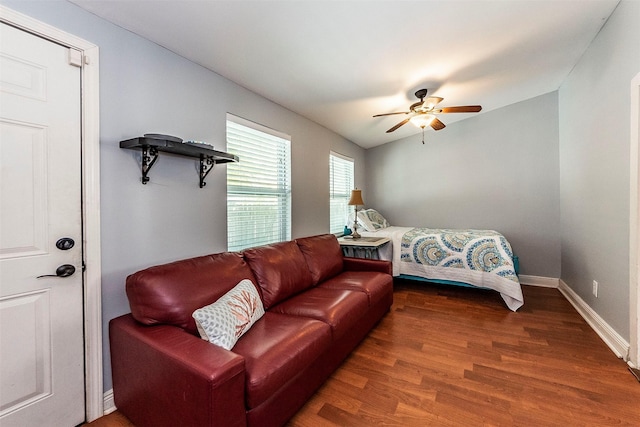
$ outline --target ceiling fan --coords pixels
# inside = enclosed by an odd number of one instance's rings
[[[397,112],[373,115],[377,117],[401,114],[410,115],[407,118],[386,131],[386,133],[391,133],[410,121],[419,127],[423,129],[428,125],[437,131],[444,128],[445,124],[436,117],[436,114],[449,113],[472,113],[481,111],[482,107],[480,105],[460,106],[437,108],[436,107],[444,98],[431,96],[427,97],[427,89],[420,89],[414,94],[420,100],[409,107],[410,111],[404,112]]]

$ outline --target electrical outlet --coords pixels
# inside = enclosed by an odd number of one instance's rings
[[[597,298],[598,296],[598,282],[595,280],[593,280],[592,288],[592,292],[595,297]]]

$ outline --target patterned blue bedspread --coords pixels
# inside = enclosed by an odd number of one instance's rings
[[[414,275],[428,279],[445,280],[461,282],[475,286],[493,289],[499,292],[510,310],[516,311],[524,302],[520,285],[515,269],[511,246],[504,236],[493,230],[463,230],[414,228],[401,235],[400,274]]]

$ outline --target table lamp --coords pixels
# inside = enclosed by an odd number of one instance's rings
[[[363,198],[362,200],[361,190],[357,189],[351,190],[351,197],[348,203],[351,206],[355,206],[354,231],[352,235],[353,239],[358,239],[362,236],[357,232],[358,220],[358,205],[364,205]]]

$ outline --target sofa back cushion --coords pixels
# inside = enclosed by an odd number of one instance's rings
[[[296,241],[304,256],[312,276],[314,285],[331,278],[335,276],[343,271],[343,256],[341,248],[335,235],[331,234],[314,236],[298,239]]]
[[[287,241],[248,249],[243,252],[245,259],[253,272],[262,295],[264,308],[268,309],[279,302],[312,286],[313,281],[303,255],[295,241]]]
[[[132,314],[137,321],[147,325],[168,324],[180,327],[196,335],[197,329],[192,315],[195,310],[213,303],[244,279],[248,279],[256,284],[256,280],[241,254],[228,252],[178,261],[145,269],[129,276],[126,281],[126,290]]]

